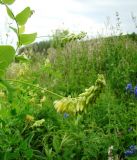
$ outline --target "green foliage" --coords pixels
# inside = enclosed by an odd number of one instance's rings
[[[17,32],[17,29],[11,26],[8,27],[13,31],[15,31],[13,32],[17,34],[18,30]]]
[[[78,35],[71,34],[67,31],[61,31],[53,39],[56,43],[46,57],[45,54],[50,46],[49,42],[40,42],[35,44],[31,52],[36,51],[34,57],[28,63],[24,63],[24,57],[20,56],[15,56],[15,49],[11,46],[0,46],[0,123],[0,159],[3,160],[34,160],[40,160],[44,159],[51,160],[106,160],[110,156],[108,152],[112,147],[111,159],[137,159],[137,153],[126,157],[125,152],[130,146],[137,145],[137,101],[136,97],[125,89],[127,83],[132,82],[133,86],[137,86],[137,76],[136,72],[137,66],[137,43],[127,36],[110,37],[84,41],[79,41]],[[76,102],[78,111],[83,107],[78,100],[82,97],[88,105],[85,112],[76,115],[65,113],[69,110],[63,110],[63,114],[57,113],[52,103],[57,100],[57,96],[61,98],[66,97],[65,100],[69,99]],[[16,24],[19,27],[9,26],[17,35],[18,39],[18,44],[17,48],[25,44],[31,43],[36,37],[35,33],[30,35],[24,34],[25,25]],[[100,92],[105,83],[102,75],[96,82],[94,87],[84,90],[94,83],[97,78],[98,73],[105,75],[106,87],[98,100],[96,97]],[[22,24],[27,22],[29,16],[28,11],[23,10],[20,15],[24,14],[23,23],[19,20]],[[61,46],[63,37],[67,37],[72,41]],[[15,17],[11,10],[7,8],[8,15],[16,21]],[[7,81],[3,80],[3,76],[10,80]],[[42,52],[40,57],[36,52]],[[16,58],[16,63],[11,64]],[[11,1],[5,1],[8,5]],[[17,92],[14,92],[13,84]],[[0,1],[3,5],[4,0]],[[24,52],[25,48],[21,48]],[[12,103],[8,102],[12,99]],[[76,35],[76,40],[73,39]]]
[[[90,104],[94,104],[95,103],[97,98],[102,91],[102,90],[106,84],[105,80],[103,75],[98,75],[98,79],[96,80],[95,85],[94,85],[87,89],[85,89],[85,92],[81,93],[81,94],[74,98],[70,97],[65,97],[60,100],[55,101],[54,104],[55,108],[57,111],[58,112],[63,113],[67,113],[75,115],[75,114],[86,110],[88,105]]]
[[[0,0],[5,4],[10,5],[14,3],[16,1],[14,0]]]
[[[66,35],[61,37],[61,42],[63,46],[67,43],[73,41],[80,40],[86,36],[86,33],[84,32],[82,32],[78,34],[74,34],[74,33]]]
[[[12,46],[6,45],[0,45],[0,77],[2,77],[5,72],[7,68],[11,63],[12,62],[13,62],[15,55],[15,50]]]
[[[14,20],[15,17],[14,17],[13,13],[9,7],[7,5],[6,7],[7,13],[10,18]]]
[[[52,39],[51,37],[51,42],[53,47],[55,48],[60,47],[62,47],[61,38],[65,36],[68,36],[69,35],[69,31],[67,30],[63,30],[63,31],[58,29],[58,30],[55,31],[52,36],[54,37]]]
[[[31,7],[26,7],[25,9],[18,14],[17,14],[15,18],[17,22],[20,26],[25,25],[28,19],[32,14],[32,12],[30,8]]]
[[[132,39],[132,40],[137,42],[137,35],[134,31],[132,34],[128,34],[127,37],[131,39]]]
[[[20,34],[19,37],[20,41],[20,45],[26,45],[31,43],[36,39],[37,33],[33,33],[31,34]]]
[[[24,62],[29,62],[29,58],[25,55],[16,55],[15,57],[15,61],[17,62],[24,63],[22,62],[26,63]]]
[[[121,97],[124,90],[124,86],[129,82],[137,83],[136,82],[136,76],[137,78],[136,71],[137,65],[136,61],[137,57],[137,50],[136,43],[125,37],[112,37],[105,39],[104,39],[102,43],[100,56],[95,58],[96,59],[95,64],[97,60],[98,62],[98,59],[101,59],[101,61],[98,65],[96,64],[97,69],[99,69],[106,74],[110,82],[112,87],[116,93],[118,97]]]
[[[52,46],[55,48],[59,47],[63,47],[68,43],[72,41],[75,41],[83,39],[86,35],[86,34],[85,32],[81,32],[78,34],[71,33],[67,30],[56,30],[54,34],[53,32],[52,38],[53,37],[51,40]]]
[[[11,26],[9,26],[16,34],[18,38],[18,40],[17,45],[18,43],[17,49],[9,45],[0,45],[0,83],[1,83],[7,88],[8,92],[9,101],[11,101],[12,97],[12,87],[7,83],[9,82],[4,81],[2,78],[7,69],[10,64],[14,61],[16,52],[15,50],[17,50],[21,45],[28,44],[32,43],[36,38],[37,33],[29,34],[22,34],[25,30],[25,26],[24,26],[28,19],[32,14],[32,12],[29,7],[26,8],[21,12],[17,15],[15,16],[11,9],[7,6],[14,3],[16,1],[14,0],[2,0],[0,3],[3,5],[5,5],[7,12],[8,16],[13,19],[16,23],[17,27],[16,28]]]
[[[19,55],[24,53],[29,56],[33,59],[34,58],[35,60],[35,57],[42,55],[42,56],[45,55],[45,58],[48,54],[48,50],[51,46],[51,42],[49,41],[39,41],[41,42],[36,42],[30,45],[24,46],[26,47],[21,47],[18,52]]]

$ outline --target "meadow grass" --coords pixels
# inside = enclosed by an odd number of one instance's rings
[[[29,63],[22,64],[18,63],[11,66],[7,72],[6,79],[13,79],[9,82],[14,86],[15,90],[13,94],[12,102],[8,102],[7,92],[4,87],[1,88],[0,101],[0,129],[0,156],[2,160],[20,160],[30,159],[43,160],[41,159],[50,160],[104,160],[108,159],[108,151],[110,146],[113,146],[111,157],[116,160],[125,159],[137,160],[137,149],[135,145],[137,145],[137,96],[133,89],[137,84],[137,42],[126,36],[112,36],[114,37],[102,38],[98,38],[93,40],[81,41],[73,41],[67,44],[63,47],[58,46],[54,49],[50,49],[48,55],[30,54],[34,56]],[[74,116],[73,115],[57,113],[52,102],[61,98],[44,91],[47,89],[63,96],[70,96],[75,97],[94,84],[98,74],[104,74],[106,81],[106,87],[101,95],[97,100],[95,104],[89,105],[85,113],[80,113]],[[126,88],[128,83],[132,83],[132,88]],[[39,121],[43,119],[46,121],[38,125]],[[37,127],[32,127],[35,122],[37,122]],[[20,66],[16,70],[16,65]]]

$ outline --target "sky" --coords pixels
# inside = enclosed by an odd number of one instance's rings
[[[26,28],[27,33],[38,32],[38,37],[51,35],[57,29],[68,29],[72,32],[79,33],[80,31],[84,31],[88,33],[89,37],[101,35],[108,35],[112,33],[112,32],[116,33],[116,24],[118,23],[116,19],[116,13],[117,11],[120,19],[120,30],[125,33],[137,32],[137,28],[136,28],[131,15],[137,16],[137,0],[16,0],[14,4],[10,6],[15,14],[19,13],[19,12],[29,5],[35,12],[32,16],[27,23]],[[0,36],[2,37],[8,31],[8,25],[5,25],[11,21],[7,18],[4,6],[0,6]]]

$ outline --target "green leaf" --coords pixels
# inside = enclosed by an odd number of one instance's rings
[[[22,141],[19,147],[21,151],[22,149],[24,151],[28,149],[27,144],[27,142],[26,141]]]
[[[27,157],[29,159],[31,159],[33,155],[33,150],[29,148],[25,151],[26,158]]]
[[[7,13],[10,18],[13,19],[14,19],[14,15],[12,11],[9,7],[6,6]]]
[[[8,92],[7,94],[8,98],[8,101],[11,102],[12,102],[13,96],[13,91],[15,91],[15,88],[14,88],[5,80],[1,78],[0,79],[0,83],[4,86],[5,86]]]
[[[30,61],[28,57],[25,55],[16,55],[15,57],[15,61],[22,63],[29,62]]]
[[[38,33],[34,33],[30,34],[21,34],[19,35],[20,39],[20,44],[22,45],[26,45],[32,43],[34,41],[35,41],[37,34]]]
[[[19,26],[19,34],[21,34],[25,32],[25,26],[23,25],[24,26]],[[8,27],[11,29],[18,35],[18,30],[15,28],[11,26]]]
[[[17,34],[17,29],[11,26],[8,27],[11,29]]]
[[[14,59],[15,55],[15,50],[12,46],[6,45],[0,45],[0,78],[2,76],[9,65]]]
[[[17,111],[16,108],[12,108],[10,111],[10,113],[12,116],[16,116],[17,115]]]
[[[28,18],[32,15],[32,11],[31,11],[30,7],[26,7],[25,9],[18,14],[16,16],[16,20],[19,25],[23,25],[27,22]]]
[[[53,139],[53,146],[56,152],[58,153],[59,152],[61,148],[60,149],[61,144],[60,146],[60,141],[58,136],[54,136]]]
[[[10,5],[14,3],[16,1],[14,0],[2,0],[2,2],[8,5]]]

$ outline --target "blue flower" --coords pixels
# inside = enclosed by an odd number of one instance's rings
[[[124,152],[125,156],[128,156],[126,157],[134,155],[137,153],[137,146],[136,145],[132,145],[127,148],[129,149]]]
[[[133,150],[134,149],[136,148],[136,145],[132,145],[128,147],[130,148],[129,149]]]
[[[131,126],[129,129],[128,127],[128,132],[134,131],[133,130],[133,128]]]
[[[134,89],[134,94],[136,98],[137,96],[137,84]]]
[[[123,153],[125,153],[125,157],[126,155],[127,157],[133,155],[134,154],[133,151],[129,150],[127,150]]]
[[[70,117],[69,116],[69,114],[68,113],[64,113],[64,118]]]
[[[128,147],[130,148],[129,149],[132,151],[133,151],[134,154],[137,153],[137,146],[136,145],[132,145]]]
[[[126,90],[128,91],[132,91],[132,84],[130,82],[128,85],[127,83]]]

